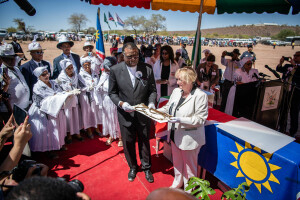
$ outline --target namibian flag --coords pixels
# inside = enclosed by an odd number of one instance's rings
[[[98,8],[97,17],[97,24],[96,41],[96,54],[98,54],[104,61],[105,57],[105,51],[104,46],[103,37],[100,21],[100,8]]]

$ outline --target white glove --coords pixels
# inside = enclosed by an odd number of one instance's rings
[[[122,106],[122,109],[127,112],[129,112],[129,113],[134,111],[134,109],[129,103],[125,102],[124,102]]]
[[[151,103],[148,104],[148,108],[151,109],[156,109],[155,104],[151,102]]]
[[[172,117],[167,121],[170,123],[180,123],[181,121],[179,117]]]

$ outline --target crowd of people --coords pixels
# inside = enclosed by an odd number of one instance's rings
[[[6,122],[1,131],[1,147],[13,134],[15,143],[11,151],[15,156],[12,161],[4,160],[0,166],[1,172],[12,170],[20,160],[22,150],[28,141],[31,152],[45,152],[49,158],[54,159],[58,157],[56,151],[65,151],[73,139],[84,141],[84,134],[90,139],[94,139],[94,134],[106,138],[106,145],[110,145],[115,140],[119,140],[118,145],[122,147],[129,167],[128,180],[133,182],[138,172],[138,168],[135,144],[138,140],[139,155],[142,169],[148,182],[152,183],[154,179],[151,170],[151,158],[149,141],[151,120],[143,114],[136,112],[134,106],[142,103],[154,110],[159,97],[170,96],[169,102],[157,111],[172,115],[168,127],[169,132],[167,141],[171,144],[175,177],[171,188],[177,188],[186,187],[189,178],[197,175],[197,159],[201,146],[205,144],[204,124],[208,115],[208,101],[207,92],[215,92],[223,76],[221,111],[231,115],[234,105],[234,98],[237,85],[260,80],[258,70],[253,67],[256,57],[252,45],[248,45],[248,50],[241,55],[238,48],[231,52],[223,51],[221,58],[221,64],[225,66],[224,74],[220,73],[219,66],[215,64],[215,55],[208,48],[203,51],[204,56],[199,65],[194,69],[188,66],[189,57],[184,43],[175,51],[166,43],[159,42],[154,38],[154,45],[141,45],[140,49],[136,46],[134,38],[128,36],[124,39],[122,48],[118,48],[118,42],[114,42],[110,50],[111,55],[103,59],[98,55],[89,41],[85,42],[83,48],[84,54],[80,56],[71,52],[74,42],[65,37],[61,37],[57,45],[61,52],[53,61],[53,65],[42,59],[45,51],[37,41],[33,40],[28,47],[32,59],[19,67],[20,60],[24,58],[24,54],[15,52],[13,45],[5,43],[0,46],[1,69],[0,120]],[[287,59],[281,58],[276,70],[284,74],[282,79],[290,83],[291,89],[289,93],[291,104],[290,114],[291,120],[290,136],[295,136],[298,129],[298,118],[300,106],[300,51]],[[18,107],[28,114],[21,125],[16,124],[13,114],[14,107]],[[46,176],[48,168],[44,166],[42,175]],[[284,61],[289,63],[283,66]]]

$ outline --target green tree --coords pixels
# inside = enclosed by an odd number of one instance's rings
[[[288,29],[284,29],[280,31],[276,36],[277,39],[284,41],[286,37],[291,36],[295,36],[295,32],[292,30]]]
[[[15,18],[14,20],[13,18],[13,22],[17,24],[17,29],[20,31],[25,31],[23,32],[27,33],[26,28],[25,21],[24,23],[23,19],[19,18]]]
[[[94,34],[96,31],[97,30],[93,27],[89,27],[87,30],[87,33],[92,34]]]
[[[83,14],[79,14],[75,13],[73,14],[68,18],[68,22],[70,23],[72,27],[75,31],[76,32],[80,32],[83,27],[85,26],[87,21],[88,21],[87,17]]]
[[[166,30],[166,25],[165,27],[164,23],[166,20],[167,19],[163,16],[159,14],[152,14],[150,21],[151,25],[151,29],[152,33],[156,33],[159,30],[164,30],[162,31]]]
[[[14,27],[9,27],[5,30],[8,30],[6,31],[10,33],[13,32],[17,32],[17,29]]]
[[[136,36],[137,34],[137,30],[140,29],[141,26],[144,22],[145,24],[145,17],[143,16],[132,16],[130,17],[129,17],[124,21],[125,25],[125,27],[130,27],[134,30],[135,34]]]

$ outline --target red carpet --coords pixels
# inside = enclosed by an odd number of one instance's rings
[[[56,177],[63,177],[68,181],[74,179],[78,179],[83,182],[85,187],[84,192],[88,194],[93,200],[100,199],[113,199],[134,200],[145,199],[150,192],[161,187],[168,187],[172,184],[173,178],[173,168],[172,163],[167,160],[163,155],[162,147],[159,152],[159,157],[156,157],[154,148],[155,144],[155,140],[154,138],[150,140],[152,159],[152,170],[154,177],[154,183],[148,183],[146,180],[143,172],[139,171],[134,182],[129,182],[127,179],[127,174],[129,170],[123,151],[123,149],[117,146],[117,141],[113,142],[112,146],[106,146],[105,144],[106,138],[94,137],[96,138],[92,140],[85,138],[84,142],[73,141],[73,143],[67,146],[69,150],[58,152],[60,159],[49,160],[41,153],[34,155],[34,159],[47,165],[50,167],[49,176]],[[210,199],[220,199],[221,192],[217,190],[217,195]]]

